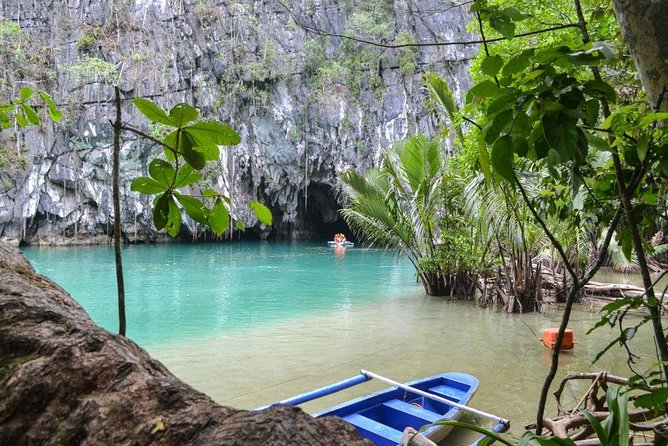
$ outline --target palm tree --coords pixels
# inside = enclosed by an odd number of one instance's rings
[[[452,290],[451,282],[436,262],[430,262],[437,254],[437,243],[439,236],[438,219],[441,208],[445,166],[439,140],[419,135],[408,139],[383,155],[381,168],[361,172],[347,171],[339,176],[341,193],[348,203],[341,212],[343,217],[360,239],[372,245],[396,249],[407,256],[415,268],[427,294],[434,295],[448,295]]]

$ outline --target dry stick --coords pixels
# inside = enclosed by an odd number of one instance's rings
[[[113,146],[113,188],[114,226],[114,247],[118,296],[119,335],[126,336],[125,292],[121,248],[121,237],[120,192],[120,135],[122,128],[122,116],[120,94],[119,88],[115,86],[115,95],[116,119],[114,123]]]

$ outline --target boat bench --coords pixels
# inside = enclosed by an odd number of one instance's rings
[[[441,417],[434,413],[420,408],[406,402],[397,399],[393,399],[368,410],[363,412],[365,412],[370,416],[366,416],[358,413],[347,415],[343,419],[354,425],[365,437],[370,439],[379,445],[397,445],[401,440],[403,428],[409,426],[418,429],[424,425],[438,421]],[[372,418],[375,414],[382,417],[382,423],[377,421]],[[393,424],[398,427],[402,425],[401,430],[385,425],[387,424]]]

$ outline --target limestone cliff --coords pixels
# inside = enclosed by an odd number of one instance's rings
[[[295,238],[313,236],[315,225],[336,224],[336,201],[331,188],[340,170],[365,168],[378,162],[381,150],[414,131],[433,131],[433,116],[427,111],[420,72],[433,69],[447,78],[456,94],[467,88],[467,63],[476,49],[458,46],[386,49],[360,45],[344,39],[307,34],[293,19],[335,34],[349,33],[371,40],[393,43],[466,40],[467,8],[434,0],[292,0],[284,5],[275,0],[83,0],[26,2],[18,0],[0,2],[0,37],[6,44],[0,52],[4,68],[1,86],[10,94],[26,82],[51,92],[66,114],[65,123],[57,126],[46,124],[26,131],[4,130],[0,143],[0,238],[31,243],[55,243],[80,240],[105,241],[111,230],[110,143],[111,85],[117,81],[126,98],[145,96],[167,108],[184,101],[199,107],[205,116],[231,124],[243,137],[240,146],[226,149],[217,165],[205,173],[210,185],[230,194],[250,227],[267,236],[244,206],[250,197],[266,203],[275,215],[274,236]],[[162,239],[152,228],[148,198],[128,190],[131,179],[145,174],[147,157],[158,150],[125,137],[122,155],[123,234],[131,241]],[[124,117],[134,125],[146,127],[146,121],[125,100]],[[202,238],[203,232],[189,221],[183,231]]]

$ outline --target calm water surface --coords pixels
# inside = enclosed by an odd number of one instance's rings
[[[542,383],[549,367],[549,353],[533,335],[544,328],[558,326],[561,313],[555,309],[543,314],[513,316],[459,302],[454,303],[424,295],[416,281],[410,264],[380,250],[348,249],[343,256],[312,243],[254,243],[131,246],[124,248],[129,336],[166,364],[178,376],[221,403],[248,409],[351,376],[362,367],[404,382],[445,371],[461,371],[476,375],[482,381],[473,405],[511,419],[517,428],[533,419]],[[110,247],[28,248],[23,251],[40,272],[54,279],[78,300],[98,324],[116,331],[116,297],[113,251]],[[571,323],[577,342],[575,349],[562,355],[560,377],[569,371],[607,370],[627,376],[626,357],[617,349],[593,367],[590,359],[611,340],[612,332],[605,328],[586,336],[586,332],[599,317],[593,310],[583,305],[574,312]],[[384,386],[372,382],[303,406],[307,410],[316,410]],[[644,330],[634,340],[639,358],[637,368],[643,370],[653,361],[650,331]],[[448,444],[464,444],[470,436],[457,432],[448,438]],[[573,401],[587,388],[573,387]]]

